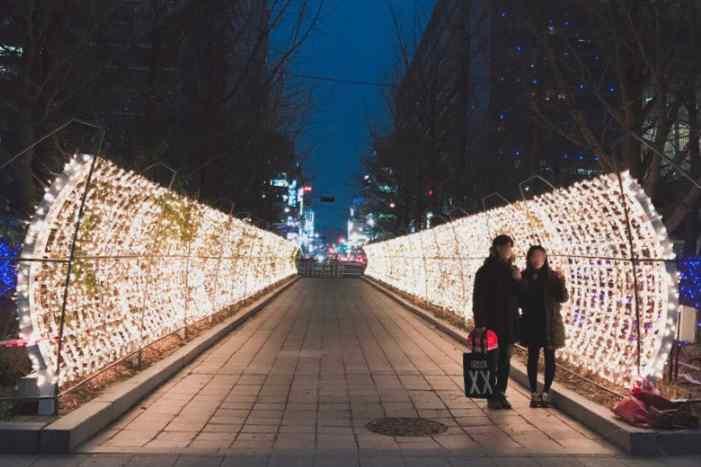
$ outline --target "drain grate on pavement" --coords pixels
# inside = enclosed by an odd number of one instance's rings
[[[391,436],[404,436],[411,437],[430,436],[442,433],[447,430],[447,426],[439,422],[424,418],[404,417],[386,417],[370,421],[366,426],[371,431],[380,434]]]

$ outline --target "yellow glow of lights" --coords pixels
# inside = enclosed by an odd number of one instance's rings
[[[254,227],[226,214],[173,193],[132,172],[123,170],[106,160],[98,157],[90,185],[80,228],[67,301],[59,382],[75,381],[98,370],[183,326],[235,304],[296,272],[294,263],[295,245],[271,233]],[[47,261],[23,261],[20,266],[17,293],[21,336],[29,342],[30,358],[44,386],[56,381],[55,371],[61,307],[71,240],[92,157],[82,155],[73,158],[48,190],[30,223],[22,252],[23,259],[42,259]]]
[[[666,230],[648,197],[628,173],[622,173],[623,197],[628,206],[634,249],[631,253],[621,191],[616,174],[602,176],[525,201],[473,215],[421,232],[366,246],[368,262],[366,274],[427,302],[455,312],[467,320],[472,318],[472,291],[475,273],[482,263],[494,236],[505,232],[514,238],[520,267],[525,267],[525,252],[530,245],[541,244],[548,250],[552,266],[566,274],[571,300],[563,306],[568,344],[558,355],[584,372],[590,371],[611,382],[625,385],[639,376],[660,376],[668,357],[677,318],[676,276],[669,261],[674,255]],[[632,254],[638,259],[636,266],[640,315],[641,375],[637,365],[637,333]]]

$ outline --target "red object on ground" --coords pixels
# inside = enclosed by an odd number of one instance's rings
[[[642,379],[634,383],[630,391],[630,395],[615,405],[613,411],[616,415],[625,421],[633,425],[641,427],[661,427],[670,428],[669,423],[664,425],[665,421],[663,415],[679,410],[678,405],[662,396],[660,392],[655,386],[653,382],[647,379]]]
[[[23,339],[10,339],[12,340],[8,340],[0,341],[0,347],[9,348],[22,348],[27,346],[27,342]]]
[[[649,427],[650,413],[645,404],[645,403],[633,396],[630,396],[620,401],[614,406],[613,411],[616,415],[631,425],[642,427]]]
[[[496,334],[493,330],[486,329],[484,339],[487,347],[486,351],[490,351],[498,348],[498,339]],[[467,342],[467,346],[471,351],[475,351],[472,347],[473,336],[477,347],[476,351],[483,352],[485,352],[485,350],[481,348],[481,341],[483,337],[474,330],[468,335]]]
[[[631,395],[639,399],[646,394],[659,396],[660,392],[650,380],[646,379],[640,379],[635,382],[632,387],[630,391]]]

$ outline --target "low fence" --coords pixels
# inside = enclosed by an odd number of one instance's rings
[[[297,263],[297,269],[299,274],[304,277],[337,278],[358,277],[362,275],[364,270],[364,265],[359,263],[338,261],[336,260],[327,260],[320,262],[313,259],[307,260],[299,260]]]
[[[343,264],[337,261],[331,261],[327,260],[322,262],[319,262],[313,259],[308,260],[301,260],[297,263],[298,273],[305,277],[335,278],[339,278],[343,277]]]
[[[250,297],[296,272],[294,261],[296,246],[287,240],[161,187],[136,174],[121,169],[103,158],[81,155],[73,158],[49,188],[31,220],[18,262],[18,276],[16,300],[20,322],[20,336],[26,341],[35,372],[41,397],[57,396],[58,386],[81,381],[148,344]]]
[[[530,245],[541,244],[548,250],[551,264],[567,277],[570,299],[563,309],[568,340],[560,356],[583,372],[593,373],[610,382],[625,385],[639,375],[661,375],[670,351],[677,318],[678,292],[672,245],[660,218],[642,189],[627,173],[602,176],[525,201],[473,215],[421,232],[365,246],[368,262],[366,274],[431,304],[451,311],[467,320],[472,319],[472,291],[475,273],[483,263],[493,237],[504,232],[514,238],[520,267],[525,267],[525,252]]]

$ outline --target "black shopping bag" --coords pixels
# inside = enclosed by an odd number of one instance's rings
[[[474,332],[472,336],[472,352],[463,354],[464,384],[466,397],[483,399],[490,398],[496,390],[497,379],[496,372],[498,353],[498,349],[488,350],[485,341],[485,331],[481,336],[481,346],[476,346]]]

